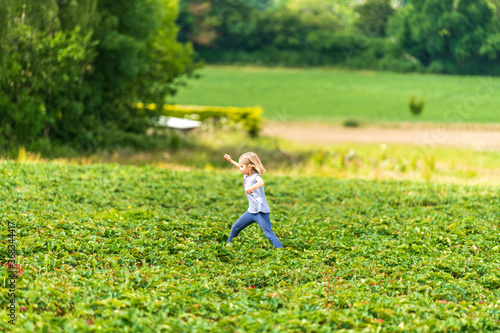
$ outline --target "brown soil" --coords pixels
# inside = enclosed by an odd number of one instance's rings
[[[500,126],[495,124],[489,125],[469,125],[461,124],[453,125],[411,124],[402,124],[387,126],[368,126],[353,128],[348,128],[338,125],[323,123],[308,123],[273,121],[269,121],[264,124],[262,134],[266,136],[279,137],[290,141],[308,144],[365,143],[390,144],[407,144],[431,146],[444,146],[500,151]]]

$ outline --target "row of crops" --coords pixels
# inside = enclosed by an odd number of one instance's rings
[[[274,250],[256,223],[244,230],[230,248],[225,245],[231,225],[248,208],[239,172],[177,171],[158,168],[109,165],[80,166],[52,163],[20,163],[5,161],[0,164],[0,213],[6,235],[8,222],[16,222],[17,261],[22,268],[16,287],[17,318],[14,325],[8,323],[8,292],[2,287],[0,330],[16,332],[170,332],[174,331],[219,332],[303,332],[318,332],[359,330],[387,332],[436,331],[494,331],[500,328],[500,202],[498,188],[443,185],[427,183],[363,181],[265,175],[267,197],[270,204],[272,225],[285,248]],[[3,260],[0,275],[5,283],[8,272]],[[1,257],[7,257],[7,240],[4,236]]]

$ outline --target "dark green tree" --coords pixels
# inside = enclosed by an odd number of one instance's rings
[[[50,141],[69,143],[80,148],[94,149],[103,144],[121,145],[120,139],[127,133],[144,133],[151,116],[132,107],[133,103],[139,101],[162,103],[167,95],[175,93],[180,77],[191,74],[196,66],[192,63],[192,46],[179,43],[176,39],[178,30],[174,23],[178,12],[176,0],[10,0],[0,5],[0,16],[2,23],[0,31],[0,146],[31,145],[39,146]]]
[[[181,29],[179,38],[183,41],[191,41],[197,49],[210,49],[214,48],[232,50],[252,50],[257,49],[262,46],[260,30],[262,22],[262,16],[264,12],[272,7],[273,3],[268,0],[208,0],[204,1],[194,0],[183,0],[180,5],[181,11],[177,20],[177,23]]]
[[[467,71],[467,68],[473,71],[477,70],[477,64],[481,62],[486,51],[481,51],[485,46],[490,35],[494,33],[492,27],[493,11],[486,0],[416,0],[411,2],[398,12],[390,22],[391,34],[395,36],[398,43],[409,55],[417,59],[425,66],[429,66],[431,71],[454,73]]]
[[[65,136],[79,131],[78,120],[84,116],[85,100],[90,96],[89,87],[84,82],[95,56],[94,50],[96,43],[92,38],[92,31],[88,28],[93,25],[96,14],[96,1],[79,2],[75,1],[29,0],[23,1],[13,0],[0,7],[1,15],[4,19],[0,36],[0,108],[0,146],[9,146],[18,144],[27,145],[40,138],[47,139],[56,136]]]
[[[384,37],[386,33],[386,29],[389,19],[395,12],[394,8],[391,5],[390,0],[367,0],[366,2],[355,7],[355,11],[359,14],[355,24],[361,33],[369,37]]]

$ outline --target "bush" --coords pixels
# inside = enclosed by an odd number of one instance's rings
[[[352,118],[349,118],[344,120],[343,125],[345,127],[358,127],[360,126],[360,122],[356,119]]]
[[[262,66],[281,66],[298,67],[321,66],[338,66],[356,69],[387,70],[399,72],[424,71],[425,69],[418,60],[413,59],[406,54],[392,40],[381,38],[372,38],[358,34],[356,31],[345,31],[331,34],[325,31],[314,31],[309,34],[307,38],[309,46],[303,49],[279,49],[273,46],[267,46],[259,50],[252,51],[213,49],[204,48],[199,50],[199,54],[207,63],[226,64],[250,64]]]
[[[253,137],[258,136],[261,128],[261,117],[263,110],[261,106],[253,107],[230,107],[208,106],[182,105],[167,105],[169,104],[163,106],[162,114],[166,116],[185,118],[194,118],[201,121],[213,118],[217,119],[226,118],[235,123],[242,124],[244,129]],[[156,104],[150,104],[136,103],[135,106],[138,110],[149,109],[156,109]]]
[[[416,101],[415,97],[412,93],[409,98],[409,105],[410,111],[413,115],[417,116],[421,114],[423,110],[425,102],[425,99],[421,99],[418,101]]]

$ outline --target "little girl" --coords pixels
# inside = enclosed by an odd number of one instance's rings
[[[272,244],[276,248],[281,248],[283,245],[272,230],[270,219],[270,209],[264,191],[264,182],[261,175],[266,172],[258,156],[254,152],[249,152],[242,155],[239,159],[239,164],[232,160],[229,154],[224,155],[225,159],[239,169],[244,175],[243,186],[249,201],[249,208],[232,226],[228,241],[231,242],[233,238],[238,236],[241,231],[256,221],[260,225],[266,237]]]

